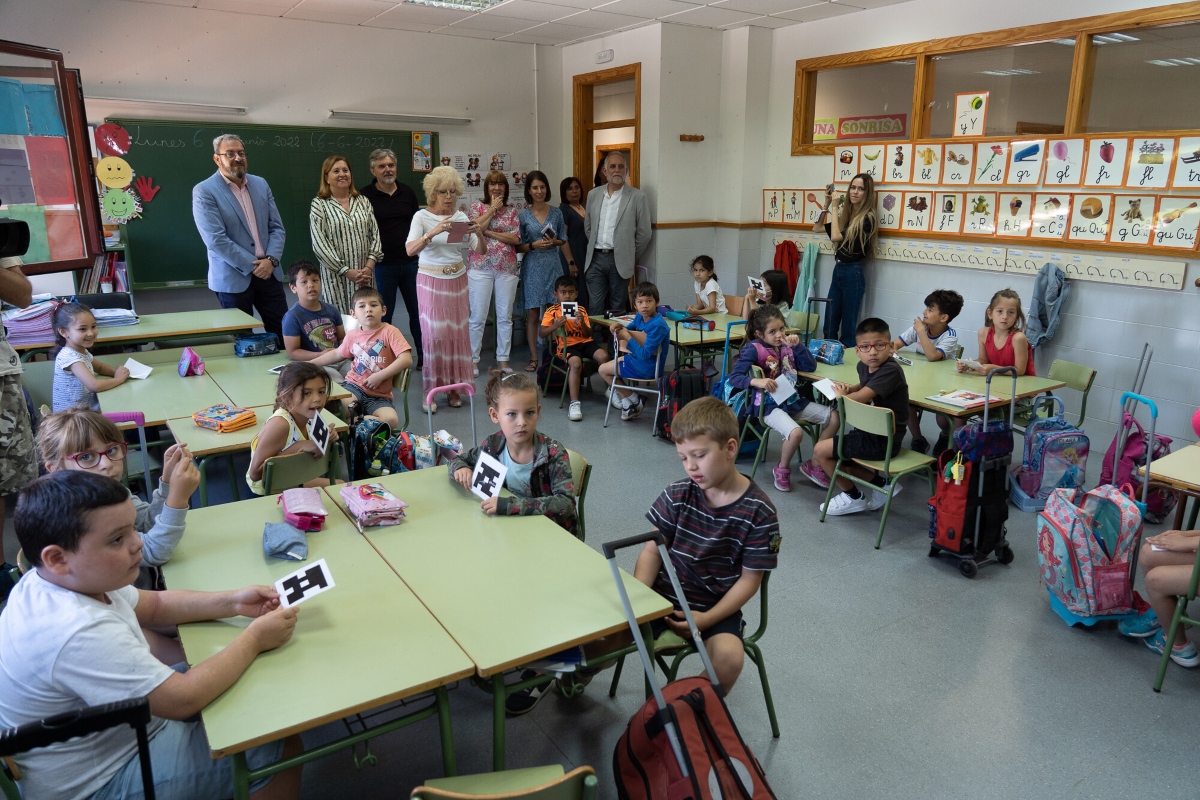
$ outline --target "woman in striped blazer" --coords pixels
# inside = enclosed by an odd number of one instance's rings
[[[350,299],[357,288],[372,286],[375,264],[383,255],[378,227],[371,203],[355,189],[348,160],[344,156],[332,155],[323,162],[319,190],[310,207],[310,228],[312,247],[320,265],[322,284],[322,299],[338,308],[342,314],[352,315]]]

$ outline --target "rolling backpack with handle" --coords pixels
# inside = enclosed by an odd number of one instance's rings
[[[1123,421],[1121,428],[1105,453],[1102,463],[1100,483],[1121,486],[1136,484],[1136,474],[1139,467],[1146,465],[1148,444],[1153,435],[1153,443],[1149,460],[1156,460],[1170,453],[1172,441],[1171,437],[1155,434],[1148,434],[1127,406],[1122,415]],[[1147,488],[1146,495],[1140,499],[1146,506],[1145,516],[1147,521],[1157,524],[1165,520],[1168,513],[1173,509],[1177,499],[1176,495],[1163,488],[1151,490]],[[1120,456],[1116,456],[1120,446]]]
[[[604,550],[653,695],[632,717],[614,750],[613,771],[620,800],[764,800],[776,797],[758,760],[741,737],[725,703],[724,695],[684,595],[661,534],[654,532],[604,544]],[[708,676],[696,676],[673,681],[660,689],[651,658],[642,637],[615,558],[617,550],[654,540]]]
[[[1061,398],[1052,395],[1046,399],[1056,404],[1056,413],[1046,417],[1035,417],[1025,429],[1022,465],[1016,475],[1021,491],[1030,498],[1047,499],[1056,488],[1081,488],[1085,485],[1087,460],[1089,453],[1090,443],[1086,433],[1072,425],[1065,419],[1065,406]]]

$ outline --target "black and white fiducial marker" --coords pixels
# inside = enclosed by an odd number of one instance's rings
[[[305,601],[334,587],[335,583],[324,558],[295,571],[275,582],[275,588],[279,595],[281,607],[289,607]]]
[[[507,467],[493,457],[486,453],[480,452],[471,480],[471,491],[484,500],[497,496],[504,484],[504,480],[507,472]]]
[[[309,421],[307,425],[309,437],[318,447],[323,456],[326,452],[330,435],[329,428],[322,418],[319,411]]]

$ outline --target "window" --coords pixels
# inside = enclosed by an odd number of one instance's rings
[[[933,56],[933,98],[928,136],[936,138],[951,138],[954,122],[955,94],[960,93],[989,92],[985,136],[1063,133],[1066,116],[1075,42],[1075,38],[1064,38],[1055,41],[993,48]]]
[[[814,143],[842,140],[884,140],[909,137],[909,113],[911,109],[915,76],[915,59],[909,59],[820,71],[815,76],[815,109],[812,137]]]
[[[1087,132],[1133,131],[1161,131],[1199,128],[1200,124],[1200,94],[1193,89],[1200,76],[1200,23],[1193,22],[1152,28],[1138,28],[1093,36],[1092,55],[1094,62],[1091,97],[1086,122]]]

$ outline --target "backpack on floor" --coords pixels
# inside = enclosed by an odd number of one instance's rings
[[[1082,488],[1085,484],[1087,460],[1090,444],[1086,433],[1072,425],[1065,418],[1065,406],[1060,398],[1052,396],[1047,398],[1056,404],[1057,412],[1048,417],[1035,417],[1025,431],[1022,464],[1017,473],[1016,478],[1022,492],[1030,498],[1046,499],[1057,488]]]
[[[981,419],[977,418],[953,432],[953,448],[963,452],[966,460],[977,463],[987,460],[993,460],[1013,453],[1014,443],[1012,428],[1007,418],[990,418],[985,428]]]
[[[556,362],[559,367],[566,368],[567,362],[552,353],[549,349],[543,348],[541,363],[536,372],[536,380],[539,390],[545,389],[547,394],[554,392],[561,392],[567,377],[560,371],[551,369],[552,360]],[[549,376],[549,384],[547,388],[547,376]]]
[[[349,455],[351,480],[361,480],[372,476],[370,468],[380,450],[389,439],[391,435],[390,427],[385,423],[375,418],[364,418],[354,425],[350,436]]]
[[[368,475],[373,477],[410,471],[417,469],[416,456],[416,443],[413,435],[406,431],[397,431],[389,436],[381,445],[367,468]]]
[[[699,369],[691,368],[682,368],[671,372],[662,382],[662,395],[658,413],[655,435],[671,442],[670,423],[678,412],[691,401],[706,396],[703,375]]]
[[[1129,562],[1140,535],[1142,521],[1136,503],[1112,485],[1102,485],[1085,494],[1081,489],[1059,489],[1052,492],[1043,511],[1038,514],[1037,531],[1039,565],[1042,583],[1070,613],[1085,617],[1129,613],[1135,608],[1129,574]]]
[[[1137,491],[1141,492],[1141,483],[1137,478],[1137,469],[1147,463],[1148,435],[1138,420],[1127,412],[1123,412],[1123,427],[1128,429],[1122,452],[1117,460],[1116,451],[1120,430],[1106,451],[1103,459],[1100,480],[1100,484],[1112,484],[1119,487],[1128,484],[1135,486]],[[1177,498],[1175,494],[1163,488],[1149,490],[1149,497],[1141,498],[1146,505],[1146,521],[1156,525],[1163,522],[1175,505]],[[1170,453],[1172,438],[1156,433],[1150,460],[1156,460]]]

